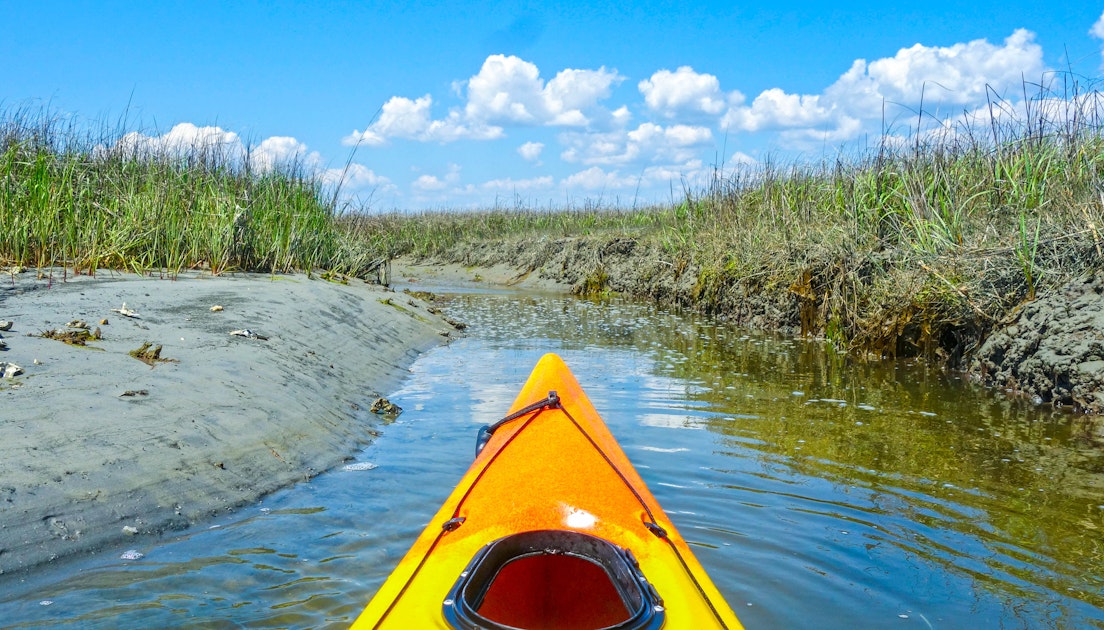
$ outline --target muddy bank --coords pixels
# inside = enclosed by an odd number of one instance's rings
[[[982,382],[1059,407],[1067,407],[1093,414],[1104,413],[1104,275],[1095,274],[1069,282],[1061,288],[1024,305],[1010,315],[1000,328],[990,335],[970,362],[970,373]]]
[[[571,285],[550,276],[543,276],[524,266],[518,267],[509,264],[492,262],[474,265],[466,265],[436,261],[417,260],[410,258],[403,258],[391,262],[391,279],[397,285],[410,285],[405,288],[415,293],[423,287],[433,288],[435,286],[456,287],[503,286],[536,291],[567,292],[571,291]]]
[[[598,295],[609,292],[653,300],[659,303],[698,309],[720,317],[736,325],[795,334],[800,332],[800,320],[794,297],[788,290],[776,291],[755,282],[710,284],[700,268],[684,254],[669,252],[651,242],[627,237],[605,239],[591,238],[537,239],[518,242],[483,242],[459,248],[438,260],[479,268],[508,265],[515,275],[538,278],[581,295]]]
[[[651,241],[626,237],[602,238],[594,237],[474,243],[457,248],[439,259],[473,268],[505,266],[516,276],[534,277],[569,287],[577,294],[621,293],[710,313],[736,325],[797,335],[831,338],[866,356],[924,356],[952,370],[968,370],[982,384],[1026,394],[1039,402],[1090,414],[1104,414],[1104,282],[1098,277],[1061,281],[1061,274],[1053,274],[1049,283],[1040,283],[1038,299],[1026,302],[1014,266],[989,268],[970,283],[952,283],[949,278],[972,276],[971,267],[951,261],[944,270],[887,251],[866,260],[810,259],[805,271],[790,279],[766,270],[754,274],[730,275],[700,268],[687,255],[669,251]],[[863,290],[869,285],[880,285],[877,292]],[[940,292],[950,299],[933,298]]]
[[[446,341],[453,328],[414,297],[354,281],[346,285],[296,275],[182,276],[174,280],[102,272],[95,278],[27,273],[0,276],[0,319],[13,322],[3,333],[0,362],[21,367],[21,374],[0,379],[0,582],[40,563],[97,552],[118,554],[166,532],[186,528],[340,464],[373,438],[372,401],[395,387],[419,352]]]

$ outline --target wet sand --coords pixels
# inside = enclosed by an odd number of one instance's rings
[[[571,285],[540,270],[526,271],[513,265],[491,263],[469,266],[438,261],[423,261],[410,258],[400,258],[392,261],[392,277],[395,282],[415,290],[425,287],[449,287],[472,288],[481,286],[514,288],[532,291],[567,293],[571,291]]]
[[[0,581],[43,563],[100,552],[117,553],[140,539],[186,528],[342,463],[373,438],[376,418],[369,410],[375,399],[396,387],[417,355],[457,332],[417,298],[353,280],[345,285],[300,276],[183,274],[174,280],[104,272],[95,277],[38,277],[32,272],[0,275],[0,320],[13,320],[13,329],[0,333],[7,348],[0,350],[0,362],[19,365],[24,373],[0,382]],[[102,336],[79,347],[41,336],[45,330],[79,331],[66,325],[81,319]],[[162,346],[158,361],[142,361],[129,354],[145,345]],[[234,330],[252,330],[253,336],[231,335]]]

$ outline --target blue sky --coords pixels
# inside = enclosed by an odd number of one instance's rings
[[[987,94],[1004,98],[1013,112],[1023,97],[1023,84],[1074,79],[1084,87],[1099,88],[1104,40],[1104,3],[1020,1],[814,3],[649,2],[589,6],[583,3],[414,2],[384,6],[369,2],[34,2],[0,0],[0,110],[41,110],[98,128],[125,120],[126,141],[151,147],[214,141],[248,147],[259,166],[295,158],[331,179],[344,172],[346,193],[375,211],[505,206],[552,207],[590,203],[627,206],[677,198],[684,186],[697,187],[717,167],[773,159],[818,161],[880,140],[884,114],[891,136],[904,135],[915,120],[921,97],[930,121],[951,121],[985,106]]]

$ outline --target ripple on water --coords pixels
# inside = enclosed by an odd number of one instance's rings
[[[468,336],[423,356],[392,400],[409,410],[398,421],[378,427],[383,435],[348,465],[372,474],[325,474],[265,499],[263,509],[248,509],[146,549],[141,562],[119,562],[119,548],[104,562],[63,570],[18,595],[0,595],[0,614],[13,626],[165,627],[195,624],[260,627],[347,626],[435,512],[474,456],[474,428],[501,417],[540,354],[551,350],[562,354],[652,490],[747,627],[888,627],[1104,627],[1104,564],[1098,539],[1104,523],[1104,457],[1077,440],[1059,418],[904,363],[853,363],[822,345],[730,330],[691,316],[668,313],[647,305],[486,292],[445,298],[448,314],[469,324]]]
[[[343,466],[342,469],[346,471],[366,471],[373,470],[379,466],[377,464],[369,462],[354,462]]]

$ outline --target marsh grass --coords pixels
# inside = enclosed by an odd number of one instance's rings
[[[343,233],[335,226],[335,207],[323,201],[327,196],[321,179],[294,162],[261,171],[255,170],[229,147],[216,144],[197,145],[171,151],[157,151],[133,142],[127,144],[124,133],[90,133],[46,112],[19,110],[0,116],[0,261],[10,265],[71,268],[77,273],[93,273],[102,268],[174,273],[189,268],[205,268],[217,273],[236,270],[278,272],[326,268],[355,273],[359,250],[345,241]]]
[[[630,210],[587,204],[580,208],[546,210],[529,208],[519,203],[513,207],[476,211],[451,211],[447,210],[378,214],[351,213],[338,220],[341,227],[371,250],[387,256],[411,255],[421,257],[440,256],[460,245],[505,239],[528,238],[560,238],[628,233],[651,233],[670,223],[670,208],[652,207]]]
[[[405,254],[473,264],[477,260],[517,264],[523,248],[552,256],[555,242],[591,240],[599,253],[579,275],[604,290],[616,280],[600,258],[604,245],[629,238],[664,253],[674,274],[695,273],[693,288],[668,298],[723,315],[736,311],[751,296],[785,296],[794,304],[791,321],[777,321],[868,355],[940,353],[953,362],[969,351],[1001,319],[1041,291],[1098,267],[1104,259],[1104,96],[1064,77],[1060,91],[1033,86],[1035,96],[1016,105],[992,98],[984,115],[966,115],[958,123],[920,124],[935,117],[920,113],[917,126],[900,133],[886,128],[877,147],[823,160],[786,163],[777,159],[715,171],[710,186],[688,190],[668,205],[627,209],[592,204],[566,208],[497,207],[489,210],[404,213],[338,212],[336,194],[298,163],[260,171],[216,144],[173,153],[143,151],[117,130],[88,135],[45,113],[14,112],[0,118],[0,262],[38,267],[63,266],[88,274],[104,267],[175,272],[184,269],[287,271],[316,269],[358,275],[378,260]]]
[[[749,295],[785,292],[796,302],[794,325],[809,335],[824,336],[852,350],[875,355],[934,353],[956,362],[996,323],[1040,290],[1100,267],[1104,216],[1104,96],[1063,77],[1060,92],[1028,85],[1035,96],[1018,105],[991,98],[987,113],[895,134],[889,129],[875,148],[818,162],[784,162],[773,159],[716,172],[709,187],[687,191],[678,203],[640,210],[546,211],[515,209],[490,212],[371,216],[352,220],[346,227],[386,253],[461,258],[487,241],[509,239],[630,237],[655,244],[676,260],[690,260],[698,279],[687,301],[704,310],[724,314]],[[598,266],[582,274],[607,273]]]
[[[1099,91],[1058,96],[1040,91],[1018,117],[1006,103],[981,127],[977,119],[916,134],[911,142],[884,143],[865,156],[830,163],[779,165],[768,163],[714,181],[713,187],[687,200],[691,220],[667,228],[666,242],[675,249],[694,243],[704,282],[737,282],[759,275],[814,305],[819,312],[808,332],[836,336],[848,346],[875,354],[968,351],[993,323],[1044,288],[1099,267],[1102,259],[1099,227],[1104,216],[1104,141],[1100,116],[1104,106]]]

